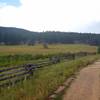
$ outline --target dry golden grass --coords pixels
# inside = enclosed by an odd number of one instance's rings
[[[96,46],[92,46],[80,44],[73,44],[75,45],[71,44],[66,45],[62,44],[59,44],[55,45],[49,45],[49,49],[44,49],[42,45],[29,46],[25,45],[10,46],[0,46],[0,55],[6,55],[10,54],[8,55],[19,54],[34,54],[32,55],[41,54],[52,54],[59,53],[74,52],[80,52],[81,51],[86,52],[84,51],[89,52],[96,52]]]

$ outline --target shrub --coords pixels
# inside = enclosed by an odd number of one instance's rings
[[[100,54],[100,45],[97,49],[97,53]]]

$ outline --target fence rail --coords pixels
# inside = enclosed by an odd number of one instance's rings
[[[65,54],[58,56],[60,55],[56,56],[53,56],[47,60],[46,61],[44,60],[43,62],[34,64],[27,64],[20,66],[10,67],[6,68],[8,67],[1,67],[0,72],[0,87],[11,86],[19,82],[20,81],[28,79],[32,76],[34,71],[39,68],[43,68],[41,67],[46,66],[53,64],[59,63],[59,62],[67,59],[70,60],[76,59],[76,58],[85,56],[89,55],[93,55],[97,53],[95,53],[80,52],[78,53],[69,53]]]

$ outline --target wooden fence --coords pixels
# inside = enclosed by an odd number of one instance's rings
[[[84,52],[81,52],[77,53],[71,53],[63,54],[59,56],[59,55],[57,56],[53,56],[47,60],[42,61],[44,62],[33,64],[27,64],[19,66],[9,67],[0,67],[0,87],[6,87],[13,86],[17,83],[23,80],[29,79],[33,74],[35,70],[43,67],[46,66],[58,63],[62,61],[68,59],[66,60],[71,60],[81,57],[89,55],[93,55],[96,53],[88,53]]]

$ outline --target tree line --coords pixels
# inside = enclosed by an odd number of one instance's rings
[[[69,32],[64,32],[54,31],[38,32],[34,32],[22,29],[9,27],[0,27],[0,44],[4,45],[3,44],[9,45],[24,44],[34,45],[36,43],[46,43],[51,44],[56,43],[71,44],[85,44],[96,45],[100,45],[100,34],[90,33],[85,33]]]

